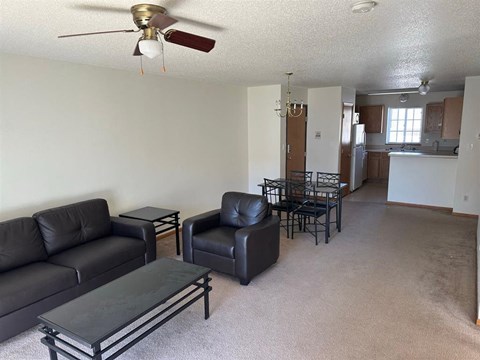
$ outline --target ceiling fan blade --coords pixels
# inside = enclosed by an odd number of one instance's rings
[[[130,9],[128,8],[119,7],[103,6],[99,5],[79,4],[74,4],[69,6],[72,8],[83,10],[98,11],[121,13],[130,13]]]
[[[223,27],[205,22],[183,17],[177,16],[175,14],[175,18],[179,21],[193,25],[207,30],[220,31],[224,31],[225,29]]]
[[[139,46],[140,40],[143,38],[140,38],[137,42],[136,46],[133,53],[133,56],[139,56],[143,55],[140,51]]]
[[[190,48],[208,53],[214,48],[215,44],[215,40],[203,37],[185,32],[172,29],[167,31],[164,35],[165,41],[173,43]]]
[[[164,14],[159,13],[157,14],[156,14],[150,19],[148,23],[148,27],[153,27],[157,28],[161,30],[170,26],[177,22],[177,20],[171,17]]]
[[[61,35],[57,37],[60,38],[64,38],[81,36],[92,35],[102,34],[113,33],[118,33],[122,32],[125,33],[136,32],[140,30],[133,30],[129,29],[127,30],[119,30],[105,31],[97,32],[81,33],[65,35]]]

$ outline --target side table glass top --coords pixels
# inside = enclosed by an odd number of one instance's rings
[[[177,210],[166,209],[153,207],[144,207],[139,209],[124,213],[121,214],[121,216],[126,217],[149,221],[152,222],[167,217],[172,216],[180,212]]]

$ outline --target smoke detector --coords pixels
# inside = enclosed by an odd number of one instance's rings
[[[353,13],[366,13],[372,11],[377,4],[375,1],[357,1],[351,5],[351,9]]]

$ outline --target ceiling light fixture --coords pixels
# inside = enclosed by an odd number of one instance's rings
[[[149,39],[139,40],[139,49],[141,53],[151,59],[158,57],[162,52],[161,43],[157,40]]]
[[[290,72],[285,73],[285,76],[286,74],[288,79],[287,84],[287,96],[286,105],[285,103],[286,111],[282,115],[281,100],[277,100],[276,102],[277,108],[274,109],[278,116],[282,118],[286,117],[288,114],[288,117],[298,117],[302,114],[303,110],[303,101],[301,102],[300,107],[300,111],[297,112],[297,104],[295,103],[291,103],[291,98],[290,100],[291,95],[290,86],[290,76],[294,73]]]
[[[430,91],[430,87],[429,82],[428,80],[423,80],[422,79],[421,84],[418,89],[418,93],[421,95],[425,95]]]
[[[404,103],[408,101],[409,97],[410,96],[406,93],[402,93],[399,97],[399,101],[402,103]]]
[[[357,1],[351,5],[351,9],[353,13],[366,13],[372,11],[377,4],[375,1]]]

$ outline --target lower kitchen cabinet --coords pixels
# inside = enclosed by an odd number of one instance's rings
[[[368,179],[377,180],[381,180],[388,179],[389,175],[389,171],[390,159],[387,152],[373,152],[369,151],[368,154],[368,168],[367,172],[368,176]]]

